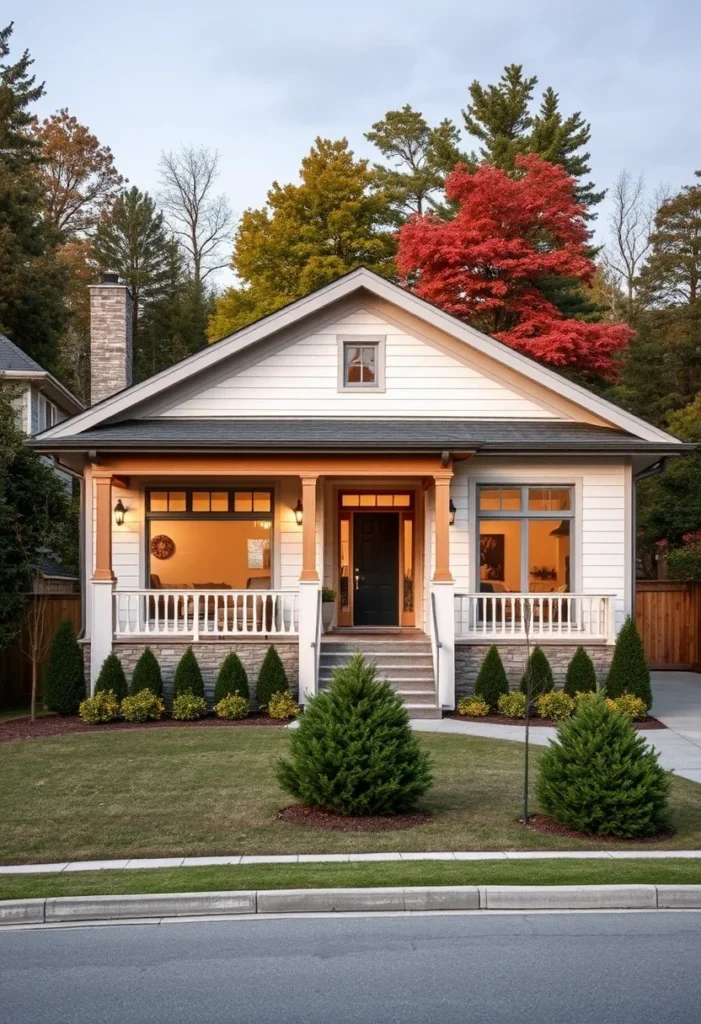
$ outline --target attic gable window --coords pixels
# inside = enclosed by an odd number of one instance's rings
[[[365,336],[349,337],[339,337],[339,376],[338,387],[339,391],[366,390],[384,391],[384,355],[385,341],[384,337],[369,337]]]

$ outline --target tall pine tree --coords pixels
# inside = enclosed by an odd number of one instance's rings
[[[42,218],[43,195],[38,170],[42,150],[30,131],[37,120],[31,108],[44,94],[44,87],[30,71],[33,62],[27,50],[15,63],[8,62],[12,29],[12,24],[0,30],[0,330],[47,369],[54,368],[58,341],[68,315],[64,301],[65,273],[56,256],[56,239],[50,227]]]

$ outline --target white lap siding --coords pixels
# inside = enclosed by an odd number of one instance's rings
[[[573,538],[573,590],[585,594],[615,594],[617,630],[631,609],[632,569],[632,524],[631,513],[632,479],[630,466],[625,458],[578,459],[573,457],[548,460],[536,459],[501,460],[476,457],[456,465],[450,492],[457,508],[455,522],[450,532],[451,568],[458,590],[475,591],[477,584],[477,525],[476,488],[479,483],[547,484],[552,483],[571,484],[575,489],[575,520]]]
[[[551,419],[557,415],[553,410],[500,381],[497,366],[492,378],[468,363],[469,352],[463,360],[369,311],[358,310],[264,357],[252,365],[240,364],[214,384],[161,411],[160,416],[192,418],[226,416],[258,417],[313,416],[405,417],[499,419]],[[384,337],[386,358],[385,390],[338,391],[339,335]]]

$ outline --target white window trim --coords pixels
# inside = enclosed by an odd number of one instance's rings
[[[385,385],[386,335],[353,335],[345,334],[337,336],[337,343],[338,381],[337,388],[338,392],[371,393],[385,393]],[[376,373],[376,379],[374,383],[347,384],[345,380],[345,347],[348,344],[359,346],[366,346],[373,345],[377,347]]]

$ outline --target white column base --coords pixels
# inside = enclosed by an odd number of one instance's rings
[[[95,686],[103,662],[113,649],[113,580],[90,580],[91,613],[90,660],[90,679],[89,683],[90,695],[94,694]]]
[[[433,606],[430,619],[434,654],[434,667],[437,662],[437,702],[439,707],[446,709],[455,709],[455,624],[454,601],[454,581],[431,581],[431,600]],[[436,651],[436,637],[433,632],[437,630],[437,638],[441,646]]]
[[[299,581],[299,702],[302,706],[310,696],[315,695],[317,691],[319,647],[320,643],[321,597],[321,581]]]

